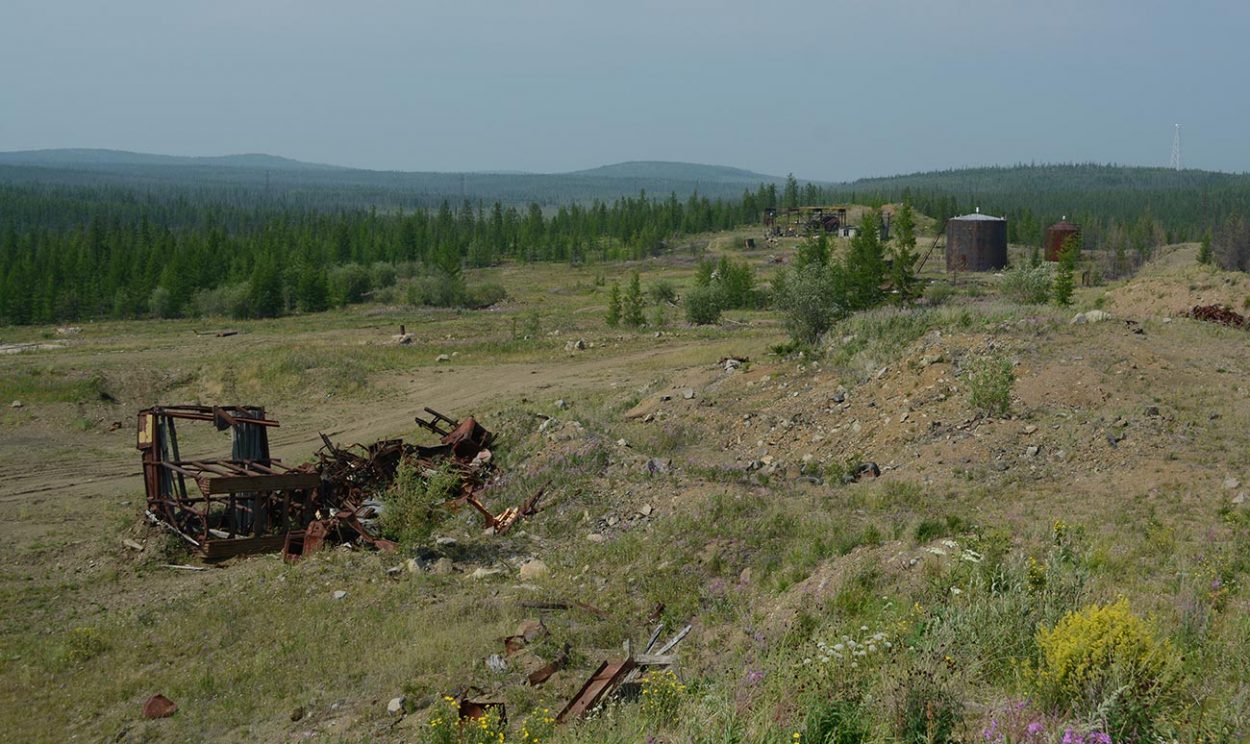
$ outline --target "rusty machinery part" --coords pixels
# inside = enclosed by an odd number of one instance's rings
[[[291,562],[316,552],[328,542],[361,542],[382,550],[394,550],[395,544],[376,535],[373,524],[383,505],[373,499],[391,485],[405,463],[427,474],[438,467],[449,467],[460,475],[461,493],[449,506],[471,506],[481,512],[485,525],[501,534],[526,515],[534,514],[545,488],[541,488],[520,505],[494,515],[480,500],[491,461],[489,446],[495,436],[471,417],[458,422],[427,407],[431,420],[417,422],[440,436],[440,444],[429,448],[394,439],[340,447],[325,436],[314,460],[292,468],[269,456],[268,429],[279,424],[257,406],[168,406],[145,409],[139,413],[137,448],[142,451],[148,519],[175,532],[207,560],[278,550]],[[179,449],[176,420],[212,423],[218,430],[232,430],[232,453],[229,459],[183,459]]]
[[[1246,327],[1248,319],[1227,307],[1218,305],[1207,305],[1205,306],[1195,306],[1188,314],[1191,318],[1233,327]]]
[[[139,412],[136,448],[141,450],[148,516],[174,530],[207,559],[221,559],[249,553],[274,551],[283,547],[288,531],[304,529],[321,505],[318,474],[290,468],[270,456],[267,431],[278,423],[265,417],[264,408],[248,406],[168,406],[149,408]],[[232,453],[229,459],[184,459],[179,449],[176,421],[212,422],[219,430],[232,429]]]
[[[427,406],[424,410],[431,418],[427,421],[418,416],[414,421],[420,426],[440,436],[442,445],[450,448],[452,455],[458,460],[464,462],[472,461],[480,451],[487,449],[493,440],[493,434],[478,424],[474,417],[470,416],[459,423]]]

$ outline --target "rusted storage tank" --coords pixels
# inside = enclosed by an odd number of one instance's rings
[[[1007,219],[978,213],[951,218],[946,224],[946,259],[948,271],[989,271],[1007,267]]]
[[[1065,241],[1071,236],[1075,236],[1079,242],[1080,229],[1076,224],[1069,222],[1066,218],[1046,228],[1044,242],[1045,260],[1054,262],[1059,260],[1059,255]]]

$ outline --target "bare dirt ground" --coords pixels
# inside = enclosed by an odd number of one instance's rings
[[[932,309],[874,311],[840,323],[820,355],[780,359],[767,351],[785,335],[768,313],[740,313],[718,329],[690,329],[673,319],[662,332],[619,332],[602,327],[602,286],[590,269],[553,273],[530,267],[510,280],[516,303],[506,314],[352,313],[243,325],[244,334],[223,338],[193,336],[189,324],[116,324],[86,329],[64,347],[16,355],[0,363],[0,377],[24,405],[0,409],[0,595],[8,608],[0,625],[0,703],[9,731],[26,740],[104,739],[419,740],[424,706],[456,684],[497,684],[515,711],[560,705],[600,658],[613,653],[661,602],[668,622],[697,624],[682,651],[688,672],[757,726],[776,724],[784,703],[736,681],[737,670],[790,646],[798,629],[907,621],[906,607],[950,603],[959,574],[938,538],[999,545],[1019,562],[1045,553],[1061,523],[1077,526],[1086,547],[1084,598],[1127,597],[1180,639],[1193,613],[1189,584],[1232,546],[1250,475],[1245,465],[1250,421],[1250,339],[1245,332],[1184,319],[1179,312],[1202,301],[1240,302],[1246,278],[1192,267],[1187,246],[1122,284],[1081,290],[1073,309],[1011,305],[995,296],[996,277],[968,277],[951,303]],[[513,536],[491,539],[464,518],[446,527],[462,544],[451,573],[386,574],[379,555],[336,553],[290,568],[270,555],[199,573],[166,569],[162,533],[144,528],[133,415],[143,405],[193,401],[263,403],[283,424],[272,436],[275,454],[292,463],[311,457],[323,432],[342,443],[415,435],[412,417],[427,405],[455,416],[474,414],[508,439],[506,458],[521,485],[552,482],[549,505]],[[481,661],[526,613],[517,603],[536,594],[587,597],[612,611],[610,620],[547,615],[554,634],[573,643],[578,660],[539,691],[509,686],[485,673]],[[969,402],[969,369],[986,356],[1009,360],[1015,373],[1009,416],[982,416]],[[1235,647],[1248,599],[1237,593],[1209,619],[1210,636],[1186,648],[1190,659]],[[1213,661],[1204,668],[1223,717],[1245,715],[1245,672]],[[138,722],[138,704],[156,690],[174,696],[183,709],[168,721]],[[1000,702],[1004,689],[964,680],[974,713]],[[646,266],[644,279],[689,280],[690,261]],[[398,724],[385,713],[386,700],[402,691],[421,705]],[[546,561],[550,578],[520,582],[516,566],[534,556]],[[206,433],[187,440],[208,453],[229,447],[224,434]],[[415,329],[415,344],[397,348],[388,338],[400,321]],[[1073,314],[1098,305],[1112,318],[1073,326]],[[532,339],[515,330],[535,307],[544,314]],[[882,476],[843,483],[857,465],[877,463]],[[605,729],[567,729],[569,740],[600,741]],[[641,465],[652,457],[670,470],[657,478]],[[729,371],[718,362],[728,356],[753,360]],[[478,567],[501,572],[489,581],[469,578]],[[558,426],[539,433],[536,416],[556,418]],[[951,650],[973,669],[976,650]],[[329,592],[342,586],[350,598],[335,605]],[[122,546],[125,537],[145,544],[141,553]],[[581,337],[587,350],[565,349]]]

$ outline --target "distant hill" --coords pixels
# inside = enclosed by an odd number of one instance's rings
[[[265,154],[189,157],[91,149],[59,149],[0,153],[0,183],[122,188],[153,192],[187,189],[226,191],[235,200],[246,200],[259,194],[296,206],[323,208],[350,207],[408,208],[436,206],[445,201],[499,202],[515,205],[536,202],[545,206],[597,200],[609,201],[643,192],[656,196],[699,194],[711,198],[739,198],[744,190],[766,183],[780,184],[784,179],[729,167],[672,162],[638,161],[566,173],[468,172],[464,173],[381,171],[314,164]]]
[[[1144,191],[1240,184],[1250,181],[1250,175],[1191,169],[1179,171],[1160,167],[1129,166],[1108,164],[1050,164],[980,167],[924,172],[884,177],[867,178],[835,185],[836,190],[854,190],[864,193],[896,194],[907,188],[915,192],[940,192],[970,194],[988,194],[1051,191],[1079,193],[1112,190]]]
[[[740,183],[746,185],[757,185],[761,183],[781,183],[785,179],[731,167],[667,161],[630,161],[584,170],[571,172],[563,175],[616,178],[654,179],[677,181],[704,181],[712,183]]]
[[[283,157],[259,153],[253,153],[218,156],[174,156],[105,149],[69,148],[0,152],[0,164],[35,166],[58,168],[82,168],[148,166],[212,166],[250,168],[289,169],[323,169],[338,170],[338,166],[309,163]]]

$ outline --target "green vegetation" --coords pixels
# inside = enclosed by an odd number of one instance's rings
[[[1023,304],[1044,304],[1048,302],[1051,296],[1051,285],[1054,280],[1050,269],[1044,265],[1031,266],[1018,266],[1007,271],[1000,286],[1005,296],[1015,302]]]
[[[967,376],[971,405],[986,416],[1004,416],[1009,413],[1011,405],[1011,390],[1016,378],[1011,361],[1001,357],[982,357],[971,364]]]
[[[1051,289],[1051,296],[1056,305],[1065,307],[1071,304],[1074,287],[1074,274],[1077,262],[1080,256],[1080,245],[1078,237],[1074,235],[1065,239],[1060,250],[1053,285]]]

